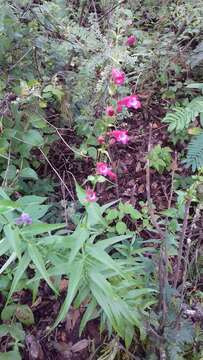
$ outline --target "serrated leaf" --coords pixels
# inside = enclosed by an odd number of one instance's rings
[[[127,227],[125,223],[121,221],[120,221],[116,223],[116,231],[119,232],[117,233],[121,235],[123,234],[127,231]]]

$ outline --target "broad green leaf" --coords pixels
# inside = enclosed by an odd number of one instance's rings
[[[27,143],[32,146],[39,146],[43,145],[44,141],[42,136],[41,135],[39,131],[35,130],[30,129],[30,131],[29,129],[27,133],[26,131],[23,136],[23,140]]]
[[[3,189],[4,188],[0,187],[0,197],[1,197],[6,200],[10,200],[9,197]]]
[[[22,327],[21,323],[15,323],[10,326],[10,333],[12,337],[18,341],[19,341],[23,342],[25,339],[25,333]]]
[[[4,232],[6,237],[10,244],[11,249],[15,252],[19,260],[21,257],[21,239],[19,235],[19,232],[17,228],[13,229],[11,225],[9,224],[4,226]]]
[[[38,180],[38,176],[36,172],[31,168],[28,167],[23,169],[19,172],[19,176],[23,178],[29,178],[31,179]]]
[[[65,224],[33,224],[25,227],[21,230],[23,235],[38,235],[49,232],[64,228],[65,226]]]
[[[20,354],[19,351],[15,350],[11,351],[9,351],[4,353],[0,353],[0,360],[20,360],[22,359]]]
[[[28,205],[28,206],[24,208],[24,212],[29,214],[31,217],[33,222],[34,222],[43,217],[47,212],[51,206],[52,205],[41,205],[38,204],[34,205]]]
[[[28,305],[24,305],[18,304],[15,313],[16,318],[23,324],[27,326],[33,325],[35,323],[34,318],[34,317],[33,313],[31,309]]]
[[[62,306],[59,314],[52,328],[52,330],[65,318],[70,307],[78,290],[78,288],[79,284],[83,277],[83,270],[84,266],[83,259],[82,261],[73,263],[69,279],[68,290],[68,292],[65,300]]]
[[[34,195],[26,195],[28,196],[24,196],[20,198],[16,201],[16,206],[24,207],[24,206],[37,204],[41,204],[48,198]]]
[[[0,214],[1,214],[10,210],[15,210],[13,209],[17,208],[17,206],[15,202],[11,200],[0,200]]]
[[[2,178],[4,178],[4,177],[9,180],[13,180],[15,177],[17,173],[17,169],[16,166],[12,165],[10,165],[7,170],[2,172],[1,175]]]
[[[28,251],[31,259],[39,272],[42,276],[43,278],[54,292],[57,293],[57,291],[53,285],[53,284],[50,279],[48,274],[42,257],[41,254],[37,248],[34,244],[28,244]]]
[[[9,301],[12,295],[15,291],[17,287],[18,283],[20,280],[23,274],[27,268],[30,262],[30,257],[28,253],[26,252],[25,252],[20,261],[15,271],[13,280],[11,285],[10,290],[8,295],[6,304],[8,304]]]
[[[8,321],[12,319],[15,313],[17,306],[17,304],[12,304],[5,306],[1,313],[1,320],[4,321]]]

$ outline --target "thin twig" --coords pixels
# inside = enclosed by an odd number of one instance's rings
[[[183,253],[183,249],[185,237],[186,232],[188,224],[189,214],[190,207],[191,203],[191,198],[189,198],[186,202],[185,208],[183,225],[181,234],[179,243],[178,256],[177,268],[174,275],[174,287],[177,288],[178,281],[180,269],[181,267]]]
[[[48,163],[57,176],[60,180],[64,187],[68,192],[73,201],[74,201],[74,198],[71,193],[69,189],[63,180],[58,172],[51,163],[50,161],[45,154],[41,148],[39,148],[40,152],[41,152],[45,159]]]

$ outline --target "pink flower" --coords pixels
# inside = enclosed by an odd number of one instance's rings
[[[136,44],[137,40],[135,36],[134,35],[130,35],[132,36],[129,36],[126,43],[127,45],[132,47],[133,46]]]
[[[107,176],[109,169],[108,165],[104,162],[98,162],[96,165],[96,170],[98,174],[105,176]]]
[[[98,136],[97,140],[100,145],[105,144],[105,139],[103,135],[99,135],[101,136]]]
[[[110,170],[109,169],[107,176],[113,181],[115,181],[117,179],[117,175],[113,172]]]
[[[112,70],[112,78],[113,82],[117,85],[123,85],[125,81],[125,73],[122,71],[118,69],[114,68]]]
[[[112,106],[108,106],[106,109],[106,115],[111,117],[114,116],[115,112]]]
[[[94,189],[88,188],[86,191],[86,201],[90,202],[94,202],[97,200],[96,193],[92,190]]]
[[[116,141],[121,143],[123,144],[127,144],[129,140],[129,137],[126,130],[113,130],[110,134],[111,136],[115,138]]]
[[[141,108],[141,103],[138,99],[137,95],[131,95],[123,98],[117,102],[117,111],[120,112],[123,110],[123,106],[124,107],[130,108],[137,109]]]

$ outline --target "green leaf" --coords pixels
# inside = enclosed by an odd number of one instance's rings
[[[87,152],[89,156],[93,158],[95,161],[97,158],[97,149],[94,147],[89,147]]]
[[[10,210],[14,210],[17,207],[15,202],[11,200],[0,200],[0,214],[6,212]]]
[[[38,176],[36,172],[31,168],[27,167],[28,168],[25,168],[19,172],[19,176],[23,178],[28,178],[36,180],[38,180]]]
[[[2,179],[3,178],[5,177],[8,180],[13,180],[15,177],[17,173],[17,169],[16,166],[12,165],[10,165],[7,169],[7,170],[2,172],[1,175]]]
[[[88,254],[92,256],[92,257],[96,259],[100,262],[106,265],[109,269],[113,269],[116,273],[123,277],[125,277],[123,274],[122,270],[115,260],[113,260],[104,250],[103,252],[99,246],[97,249],[97,244],[93,246],[88,245],[86,249]]]
[[[43,217],[47,212],[50,209],[51,205],[40,205],[36,204],[35,206],[31,205],[28,205],[28,206],[24,208],[24,212],[29,214],[32,219],[33,222],[35,222],[39,219]]]
[[[33,312],[32,312],[31,308],[27,305],[17,305],[16,311],[15,314],[16,318],[23,324],[29,326],[34,324],[35,323],[34,318]]]
[[[21,230],[22,234],[27,235],[38,235],[49,232],[56,230],[61,229],[65,227],[65,224],[32,224],[27,226]]]
[[[4,226],[4,232],[6,237],[10,244],[11,249],[15,252],[19,260],[21,257],[21,239],[19,235],[19,231],[16,227],[14,230],[10,224]]]
[[[43,145],[44,141],[43,138],[40,133],[36,130],[28,130],[28,132],[23,134],[23,140],[27,143],[32,146],[39,146]]]
[[[75,240],[74,244],[73,242],[73,247],[72,247],[70,255],[69,254],[68,265],[69,265],[73,262],[76,256],[83,245],[88,238],[90,234],[88,230],[80,225],[76,228],[76,229],[73,235],[72,236]]]
[[[30,257],[28,253],[26,252],[25,252],[21,259],[21,261],[19,262],[14,274],[14,277],[11,285],[10,290],[8,295],[6,304],[8,304],[9,301],[12,295],[15,291],[17,287],[18,283],[20,280],[23,274],[27,268],[30,262]]]
[[[121,235],[119,236],[115,236],[107,239],[101,240],[96,243],[96,246],[98,249],[98,251],[100,251],[99,249],[103,250],[104,250],[110,246],[116,243],[123,241],[132,237],[132,235]]]
[[[123,234],[127,231],[127,227],[125,223],[121,221],[120,221],[116,223],[116,231],[119,232],[117,233],[121,235]]]
[[[41,204],[48,198],[34,195],[27,195],[22,197],[16,201],[16,206],[24,207],[25,206],[30,205]]]
[[[4,239],[0,240],[0,256],[4,255],[9,249],[10,247],[9,243],[6,238],[2,238]]]
[[[110,222],[111,222],[117,218],[118,218],[119,214],[118,210],[114,209],[111,209],[108,213],[106,217],[106,220]]]
[[[75,262],[73,263],[69,279],[68,290],[68,292],[65,300],[62,306],[59,314],[51,330],[54,328],[65,318],[70,307],[77,292],[79,284],[83,277],[83,269],[84,265],[83,260],[81,261]]]
[[[17,306],[17,304],[11,304],[5,307],[4,308],[1,313],[1,320],[4,321],[8,321],[12,319],[15,313]]]
[[[21,360],[21,356],[18,350],[13,350],[15,351],[9,351],[4,353],[0,353],[0,360]]]
[[[36,246],[32,244],[28,244],[28,250],[30,257],[37,269],[39,271],[43,278],[54,292],[57,293],[57,291],[53,285],[53,284],[50,279],[46,269],[45,266],[43,259],[40,252],[38,250]]]
[[[96,299],[93,298],[89,304],[88,304],[85,312],[80,323],[79,334],[80,337],[88,321],[89,321],[95,318],[95,314],[97,306],[97,302]]]

